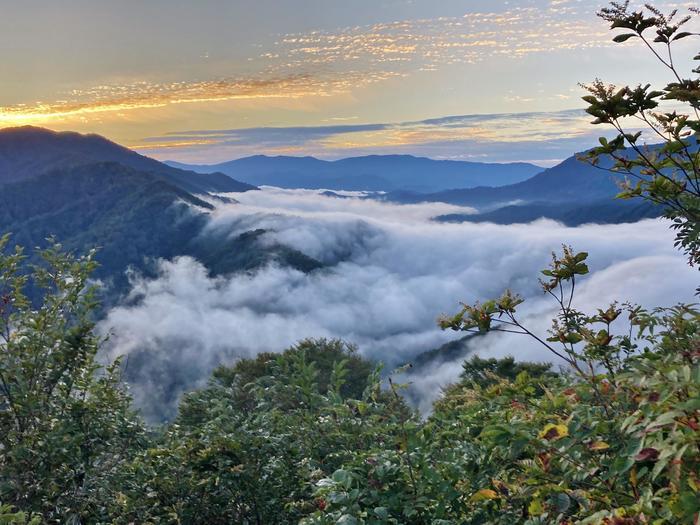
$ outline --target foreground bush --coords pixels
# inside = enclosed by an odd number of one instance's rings
[[[77,259],[62,252],[60,245],[55,244],[40,253],[43,264],[25,268],[22,250],[5,253],[9,239],[6,235],[0,239],[0,429],[0,499],[4,505],[1,516],[8,523],[41,521],[67,523],[95,522],[105,517],[105,505],[113,496],[121,470],[142,442],[143,430],[130,408],[130,400],[120,384],[119,363],[103,369],[95,360],[100,340],[94,335],[91,314],[95,305],[87,277],[95,266],[93,254]],[[24,292],[29,285],[42,291],[43,302],[34,306]]]
[[[700,315],[687,305],[647,312],[637,307],[613,305],[588,316],[573,307],[575,279],[587,273],[586,254],[576,254],[566,247],[563,257],[554,259],[542,287],[560,304],[560,313],[547,340],[528,330],[516,315],[521,299],[508,291],[500,299],[465,307],[456,316],[442,320],[443,327],[464,331],[507,330],[537,339],[554,357],[567,363],[566,373],[555,376],[545,368],[530,364],[517,371],[512,360],[494,361],[475,360],[466,363],[462,382],[449,387],[426,423],[413,422],[397,445],[402,454],[389,447],[360,452],[340,470],[319,484],[318,494],[329,506],[305,523],[452,523],[487,524],[585,523],[654,524],[697,523],[700,513]]]
[[[300,518],[324,507],[325,503],[314,495],[317,481],[330,475],[361,450],[394,445],[397,431],[393,418],[408,412],[401,399],[388,396],[380,390],[378,370],[357,355],[354,348],[336,340],[307,340],[279,355],[263,354],[255,359],[239,361],[233,368],[218,368],[207,389],[189,394],[182,401],[178,418],[152,447],[137,456],[130,467],[132,479],[113,510],[119,522],[192,523],[297,523]]]

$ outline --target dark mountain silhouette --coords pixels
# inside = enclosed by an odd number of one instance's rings
[[[455,214],[441,215],[434,219],[440,222],[489,222],[499,224],[505,224],[528,223],[541,218],[553,219],[568,226],[576,226],[593,223],[600,224],[615,224],[636,222],[643,219],[660,217],[663,213],[663,208],[648,202],[628,201],[607,199],[583,204],[568,202],[555,204],[545,203],[535,203],[523,205],[512,205],[477,214]]]
[[[204,173],[218,171],[254,185],[268,185],[286,188],[381,191],[404,190],[418,192],[431,192],[457,187],[464,188],[484,185],[499,186],[522,181],[541,171],[540,167],[526,163],[494,164],[444,160],[436,160],[408,155],[376,155],[348,158],[335,161],[325,161],[310,157],[269,156],[257,155],[214,165],[190,165],[168,162],[172,166]]]
[[[257,242],[261,230],[253,234],[243,234],[233,239],[200,236],[212,205],[153,173],[141,172],[114,162],[107,162],[54,170],[39,176],[3,185],[0,194],[0,232],[12,233],[12,242],[29,248],[46,245],[46,238],[53,235],[68,249],[81,254],[94,247],[99,247],[97,258],[101,265],[95,275],[111,285],[110,300],[126,289],[127,279],[125,272],[128,267],[133,267],[149,276],[153,270],[155,258],[170,258],[181,255],[190,255],[204,262],[213,275],[251,269],[273,260],[306,271],[319,267],[320,263],[283,246],[268,246]]]
[[[573,156],[559,164],[519,183],[498,187],[479,187],[467,189],[455,189],[427,194],[420,194],[412,192],[392,192],[385,197],[389,200],[406,203],[425,202],[443,202],[452,204],[472,206],[482,209],[492,209],[508,205],[538,202],[553,203],[567,202],[586,203],[613,198],[619,191],[616,175],[583,162]]]
[[[14,128],[5,128],[0,130],[0,185],[28,179],[57,169],[68,168],[103,162],[116,162],[132,169],[153,174],[190,193],[227,192],[238,192],[256,189],[251,185],[239,182],[221,173],[202,174],[178,169],[137,153],[97,135],[87,135],[71,132],[57,132],[42,128],[27,126]]]

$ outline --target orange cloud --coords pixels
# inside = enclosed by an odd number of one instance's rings
[[[276,51],[264,56],[277,58],[285,66],[301,67],[306,64],[331,64],[340,68],[343,63],[358,62],[377,68],[403,63],[425,70],[430,70],[440,65],[460,63],[475,63],[497,55],[520,57],[535,53],[586,48],[610,45],[610,36],[603,24],[577,19],[573,8],[559,1],[546,8],[514,8],[501,13],[476,12],[459,17],[447,17],[415,20],[348,28],[336,33],[316,31],[307,33],[286,35],[278,42]]]
[[[386,79],[389,74],[379,74],[349,73],[338,77],[316,76],[305,74],[294,74],[266,79],[227,79],[193,82],[179,82],[164,84],[141,82],[128,85],[100,86],[88,89],[72,91],[70,99],[47,103],[41,102],[0,107],[0,125],[14,125],[38,122],[50,122],[82,117],[93,114],[112,113],[121,114],[133,110],[160,108],[173,105],[239,100],[276,99],[295,99],[307,97],[325,97],[348,92],[353,88]]]

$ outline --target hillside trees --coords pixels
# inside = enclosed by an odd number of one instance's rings
[[[353,347],[339,340],[304,340],[279,355],[265,354],[216,370],[207,388],[190,393],[182,400],[178,417],[148,449],[137,455],[129,466],[130,479],[111,511],[119,523],[134,523],[279,524],[296,523],[303,517],[325,508],[326,501],[315,496],[316,482],[331,475],[359,451],[375,448],[395,448],[400,430],[395,418],[410,416],[401,399],[382,393],[378,370],[357,355]]]
[[[94,308],[94,292],[87,278],[95,266],[93,253],[77,258],[63,252],[60,245],[55,243],[39,254],[43,263],[25,269],[22,249],[8,251],[9,236],[0,238],[0,429],[0,501],[19,510],[27,521],[74,523],[95,522],[103,513],[123,464],[143,437],[143,429],[130,408],[130,400],[120,383],[119,362],[103,369],[96,361],[99,339],[94,335],[91,314]],[[35,306],[23,292],[29,284],[41,290],[43,301]]]

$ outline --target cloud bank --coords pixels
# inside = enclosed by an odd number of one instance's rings
[[[579,289],[580,305],[586,308],[600,307],[615,299],[634,301],[653,306],[692,300],[698,276],[672,247],[672,234],[665,223],[651,220],[633,224],[568,228],[547,220],[525,225],[443,224],[430,222],[429,217],[457,209],[445,204],[395,205],[354,198],[340,199],[308,191],[268,190],[235,195],[241,204],[220,206],[212,215],[205,235],[226,233],[233,236],[258,227],[267,230],[259,242],[285,244],[325,263],[327,267],[308,274],[272,265],[248,274],[211,278],[201,263],[186,257],[160,263],[158,279],[134,279],[131,303],[111,310],[99,328],[112,334],[108,356],[129,355],[130,365],[140,370],[132,384],[136,400],[154,418],[163,410],[172,410],[182,391],[204,384],[213,366],[266,351],[278,352],[304,337],[340,337],[359,345],[361,353],[394,367],[457,336],[437,329],[435,321],[438,314],[455,312],[459,302],[491,298],[508,286],[530,299],[523,311],[535,328],[546,330],[552,312],[537,288],[538,271],[548,263],[550,253],[564,242],[591,253],[592,274]],[[541,350],[521,338],[497,337],[480,340],[480,351],[492,355],[514,354],[526,359],[547,359]],[[446,363],[415,380],[424,409],[445,383],[454,379],[460,371],[459,363]]]

